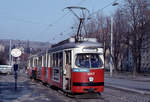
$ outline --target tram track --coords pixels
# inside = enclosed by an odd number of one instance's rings
[[[125,99],[116,95],[114,95],[111,93],[105,93],[104,100],[104,102],[112,102],[106,98],[111,97],[113,99],[115,99],[119,102],[121,102]]]
[[[66,93],[61,90],[57,90],[52,88],[48,85],[42,85],[44,84],[40,81],[36,81],[32,83],[36,83],[33,85],[37,84],[41,85],[49,89],[50,91],[51,89],[61,95],[61,97],[64,97],[70,100],[73,100],[70,102],[74,101],[72,102],[84,102],[85,101],[90,102],[94,102],[92,101],[97,102],[112,102],[108,99],[106,98],[110,97],[117,100],[117,101],[120,100],[118,101],[123,102],[121,101],[125,99],[122,98],[117,96],[118,95],[114,95],[111,93],[105,92],[101,95],[96,94],[96,97],[94,93],[93,95],[91,94],[82,94],[84,95],[80,94],[82,95],[78,95],[64,94]]]
[[[116,90],[111,88],[105,88],[104,92],[100,95],[96,94],[80,94],[75,96],[70,95],[66,96],[66,95],[64,92],[57,89],[53,88],[48,85],[43,85],[42,81],[32,81],[25,76],[21,76],[23,75],[21,73],[18,77],[18,88],[17,95],[21,96],[20,95],[20,93],[22,93],[21,98],[18,99],[21,100],[35,100],[32,102],[36,102],[36,99],[40,100],[56,100],[62,102],[150,102],[150,97],[145,95],[142,95],[134,93],[124,91],[120,90]],[[7,90],[10,91],[10,94],[13,90],[14,91],[12,83],[14,83],[14,79],[13,75],[0,75],[0,85],[1,83],[0,87],[2,90],[1,89],[0,97],[5,97],[2,99],[6,99],[7,101],[7,94],[8,96],[9,97],[16,97],[11,94],[8,95],[7,92]],[[11,87],[13,89],[12,91],[11,91]],[[23,98],[23,97],[27,97],[28,98]],[[42,102],[46,102],[48,101],[44,101]],[[3,89],[1,88],[5,88]],[[55,102],[57,101],[53,101]],[[6,88],[6,91],[5,89]]]

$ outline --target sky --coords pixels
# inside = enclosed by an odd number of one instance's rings
[[[72,31],[71,27],[72,27],[76,19],[76,17],[70,12],[66,9],[63,9],[70,6],[78,6],[85,7],[91,12],[89,13],[95,12],[101,9],[115,0],[0,0],[0,39],[8,39],[38,41],[54,43],[56,43],[69,37],[72,35]],[[114,7],[110,5],[104,9],[103,8],[103,13],[107,15],[108,15],[112,14],[117,7]],[[118,0],[119,3],[120,0]]]

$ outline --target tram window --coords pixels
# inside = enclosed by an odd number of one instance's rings
[[[58,53],[56,53],[56,65],[54,66],[58,67],[58,61],[59,63],[58,59],[59,60],[58,56],[59,58]]]
[[[53,72],[54,76],[53,74],[53,79],[59,81],[60,76],[59,75],[59,69],[54,69]]]
[[[72,64],[71,63],[71,51],[66,51],[66,63]]]
[[[48,62],[48,67],[50,67],[51,63],[51,57],[49,53],[48,56],[48,60],[47,58]]]
[[[58,62],[59,60],[58,66],[61,67],[62,67],[63,63],[63,53],[61,51],[59,54],[59,58]]]
[[[97,68],[102,67],[103,64],[101,59],[100,58],[98,54],[77,54],[76,61],[75,62],[76,66],[83,68]]]
[[[38,61],[36,57],[34,60],[34,67],[37,67]]]
[[[40,56],[38,62],[38,67],[41,67],[42,63],[42,56]]]
[[[30,62],[31,67],[33,67],[33,59],[30,60],[31,64]]]
[[[56,65],[56,54],[54,52],[53,57],[53,67],[57,66]]]
[[[44,54],[43,59],[43,67],[46,67],[46,56]]]
[[[53,65],[53,61],[54,63],[53,58],[53,54],[50,54],[50,67],[54,66]]]
[[[30,59],[28,62],[28,67],[32,66],[30,64]]]

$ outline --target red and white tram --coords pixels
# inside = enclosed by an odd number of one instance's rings
[[[52,86],[55,86],[61,89],[66,92],[75,93],[86,93],[93,92],[98,93],[103,92],[104,88],[104,65],[103,48],[102,44],[97,42],[96,39],[90,38],[84,38],[84,40],[76,43],[74,38],[71,38],[52,46],[49,50],[44,53],[34,56],[31,57],[28,62],[28,75],[29,77],[33,77],[34,79],[38,79],[45,83],[46,83]]]

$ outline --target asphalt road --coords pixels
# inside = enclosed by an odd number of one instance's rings
[[[65,96],[63,92],[60,91],[49,87],[44,85],[40,82],[35,81],[33,82],[29,79],[28,79],[26,75],[20,73],[18,76],[18,82],[17,86],[18,86],[17,90],[15,90],[15,86],[14,81],[15,83],[14,76],[12,75],[0,75],[0,102],[150,102],[150,96],[146,95],[142,95],[140,94],[134,93],[118,90],[113,89],[109,88],[106,87],[104,92],[101,96],[96,94],[77,95],[74,97],[69,97]]]

